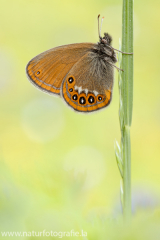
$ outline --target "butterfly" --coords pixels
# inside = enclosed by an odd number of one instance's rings
[[[100,34],[101,30],[99,27],[99,19],[100,15],[98,15],[98,25],[99,41],[97,44],[91,43],[78,43],[56,47],[42,53],[30,60],[26,67],[27,76],[31,83],[40,89],[50,94],[61,96],[64,101],[74,110],[80,112],[88,113],[99,110],[106,107],[110,104],[112,97],[112,93],[114,78],[114,67],[123,71],[114,65],[117,61],[115,50],[119,51],[111,46],[112,38],[108,33],[104,33],[103,39]]]

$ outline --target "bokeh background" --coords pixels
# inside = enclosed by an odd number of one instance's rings
[[[63,0],[59,1],[51,0],[0,0],[0,231],[55,231],[60,232],[73,230],[78,232],[82,229],[88,233],[87,238],[77,237],[65,237],[69,239],[107,240],[116,239],[160,239],[160,121],[160,75],[159,71],[160,41],[160,30],[159,0],[149,1],[150,0],[134,1],[134,90],[133,119],[131,131],[132,153],[132,199],[133,217],[132,226],[128,225],[127,228],[122,225],[120,199],[120,175],[116,163],[114,149],[114,142],[116,138],[120,142],[120,132],[118,112],[119,102],[117,71],[115,77],[112,103],[109,107],[102,111],[90,115],[78,114],[68,108],[60,98],[48,95],[32,86],[27,79],[25,72],[25,67],[28,61],[39,53],[59,45],[81,42],[98,42],[97,15],[105,16],[102,30],[111,34],[113,38],[113,46],[119,49],[119,38],[121,38],[122,0],[80,0]],[[44,239],[53,239],[53,237],[44,237]],[[38,239],[33,235],[30,239]],[[29,239],[28,236],[21,239]]]

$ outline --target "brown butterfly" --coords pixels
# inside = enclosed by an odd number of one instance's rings
[[[56,47],[42,53],[32,59],[27,65],[26,70],[29,80],[38,88],[50,94],[56,94],[61,96],[70,107],[77,111],[87,113],[102,109],[110,104],[112,97],[112,92],[114,76],[114,67],[123,71],[114,65],[117,61],[115,50],[119,51],[111,46],[112,38],[108,33],[104,33],[104,37],[100,37],[99,22],[98,22],[99,41],[97,44],[91,43],[78,43]]]

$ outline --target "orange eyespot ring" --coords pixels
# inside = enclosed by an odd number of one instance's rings
[[[73,88],[69,88],[68,90],[70,94],[73,94]]]
[[[83,106],[85,106],[87,104],[86,95],[83,93],[81,93],[78,98],[78,103]]]
[[[96,103],[96,99],[94,94],[89,94],[87,98],[88,104],[91,105]]]
[[[104,96],[100,94],[98,95],[97,96],[97,100],[98,102],[102,102],[104,100]]]
[[[74,77],[73,76],[69,76],[67,80],[68,85],[72,85],[75,81]]]
[[[74,93],[71,98],[72,98],[73,101],[77,101],[78,99],[78,94],[76,93]]]

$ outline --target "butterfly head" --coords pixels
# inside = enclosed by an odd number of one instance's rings
[[[104,37],[102,37],[104,38],[100,37],[100,43],[104,44],[111,45],[112,39],[112,38],[108,33],[104,33]]]
[[[98,48],[99,52],[98,50],[100,56],[103,57],[109,61],[109,59],[112,60],[113,63],[116,63],[117,61],[116,52],[115,54],[114,47],[113,49],[111,45],[112,41],[112,37],[107,33],[104,33],[104,36],[103,39],[100,35],[99,38]]]

